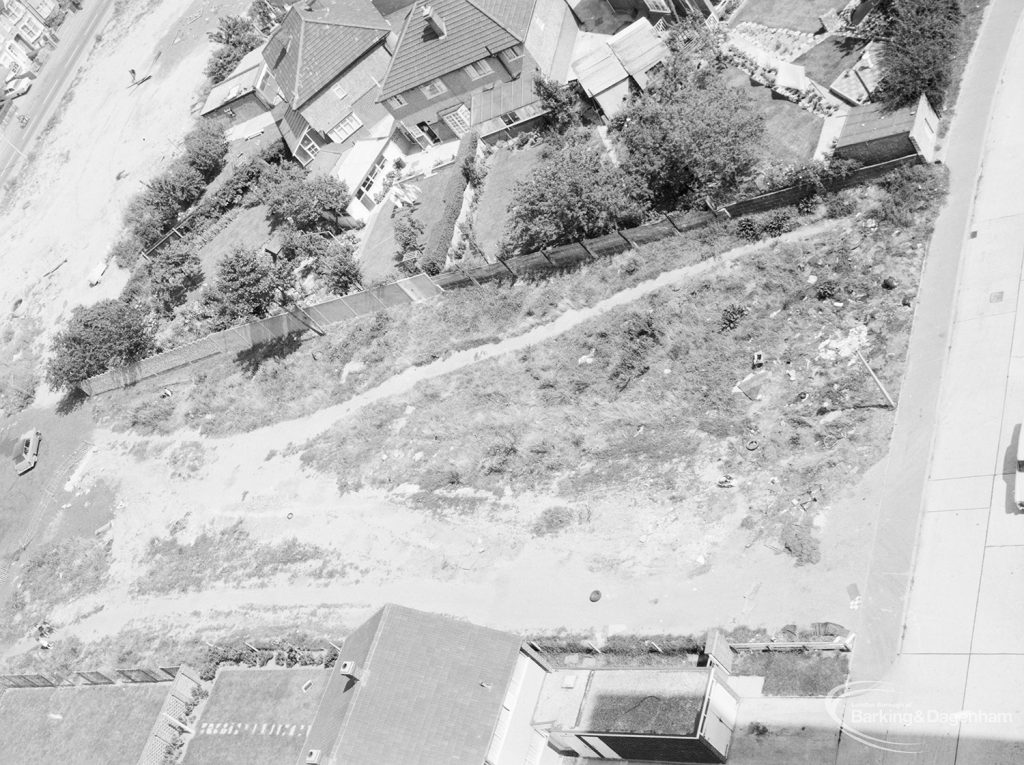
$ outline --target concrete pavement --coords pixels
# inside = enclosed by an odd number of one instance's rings
[[[968,71],[947,151],[952,183],[949,203],[938,224],[921,290],[922,301],[910,350],[910,369],[903,388],[881,522],[853,669],[853,693],[846,703],[839,763],[924,763],[997,765],[1024,762],[1024,616],[1024,516],[1013,511],[1013,459],[1024,414],[1024,199],[1018,190],[1024,173],[1024,136],[1018,126],[1024,111],[1024,91],[1017,83],[1024,71],[1024,6],[1017,0],[994,0]],[[1001,70],[994,102],[986,98]],[[942,341],[945,327],[949,328],[948,355]],[[952,325],[947,311],[950,304],[956,305]],[[982,158],[980,180],[976,183],[979,154]],[[927,459],[927,481],[919,471]]]

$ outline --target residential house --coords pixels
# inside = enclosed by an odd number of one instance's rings
[[[572,69],[583,91],[596,102],[605,117],[610,119],[620,112],[633,92],[645,90],[651,77],[671,55],[668,47],[647,18],[640,18],[612,36],[582,33],[574,55]]]
[[[200,113],[206,117],[227,119],[231,123],[227,133],[228,140],[237,140],[259,132],[275,123],[270,110],[282,100],[277,83],[264,59],[262,46],[243,57],[233,72],[224,80],[212,88]]]
[[[171,670],[127,670],[116,673],[98,672],[75,672],[60,685],[42,675],[23,675],[0,678],[8,684],[17,683],[22,687],[8,687],[0,692],[0,761],[7,763],[60,763],[64,765],[145,765],[162,762],[167,747],[184,727],[185,710],[199,684],[196,675],[185,666]]]
[[[856,160],[866,165],[876,164],[917,154],[926,163],[935,159],[938,125],[938,117],[923,94],[916,105],[892,111],[882,104],[870,104],[853,108],[849,111],[834,147],[834,157],[842,159]]]
[[[565,0],[418,0],[406,11],[392,62],[383,81],[381,98],[403,133],[422,147],[458,138],[470,130],[474,121],[483,122],[504,114],[509,128],[536,117],[535,111],[524,108],[537,101],[532,94],[532,78],[541,73],[560,82],[566,82],[578,24]],[[505,111],[474,120],[471,110],[474,96],[496,89],[502,91],[488,97],[490,112],[496,107]]]
[[[41,21],[45,24],[52,20],[56,16],[59,9],[59,4],[54,0],[22,0],[24,3],[37,17]]]
[[[34,69],[33,57],[43,46],[53,40],[43,20],[34,8],[19,0],[0,0],[0,64],[7,68],[10,73],[17,75]]]
[[[332,173],[347,184],[359,203],[350,211],[359,217],[373,206],[371,190],[381,174],[395,121],[379,100],[379,87],[387,72],[396,38],[391,26],[369,0],[306,0],[292,7],[265,46],[262,54],[285,100],[273,111],[284,139],[296,160],[316,172]],[[342,160],[359,144],[360,163],[343,164]],[[391,153],[398,157],[402,151],[392,146]]]

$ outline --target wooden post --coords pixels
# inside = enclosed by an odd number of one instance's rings
[[[896,404],[866,360],[861,353],[859,349],[856,349],[856,353],[861,362],[863,363],[873,380],[885,398],[892,409],[896,409]]]
[[[681,231],[668,214],[664,214],[663,217],[669,222],[672,227],[677,233],[681,233]]]

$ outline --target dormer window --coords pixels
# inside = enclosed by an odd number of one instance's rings
[[[523,50],[521,45],[516,44],[508,48],[501,52],[506,61],[514,61],[523,57]]]
[[[465,67],[465,70],[471,79],[476,80],[494,72],[489,62],[485,58],[472,63]]]
[[[431,99],[435,98],[447,92],[448,88],[440,78],[435,78],[435,79],[420,86],[420,90],[426,98]]]

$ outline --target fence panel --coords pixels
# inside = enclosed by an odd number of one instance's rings
[[[355,318],[360,315],[342,297],[315,305],[307,307],[305,311],[309,316],[321,325],[327,325]]]
[[[543,253],[531,253],[526,255],[520,256],[506,261],[510,268],[515,272],[517,276],[524,276],[541,273],[548,272],[556,268],[553,261],[549,260]]]
[[[398,285],[393,283],[379,286],[371,290],[375,297],[388,307],[392,307],[396,306],[409,304],[412,300],[407,292]]]
[[[601,237],[585,240],[584,244],[589,251],[596,257],[607,257],[622,253],[631,248],[631,245],[624,240],[618,233],[612,233]]]
[[[680,232],[693,230],[707,225],[717,217],[710,211],[687,211],[685,212],[675,212],[668,215],[674,225]]]
[[[662,240],[676,234],[676,228],[667,220],[661,220],[630,229],[623,230],[621,233],[625,238],[636,246],[640,246],[646,244]]]
[[[443,290],[440,284],[425,274],[418,274],[411,277],[400,279],[396,284],[402,288],[408,295],[414,301],[426,300],[440,294]]]
[[[568,268],[583,263],[591,261],[594,259],[586,247],[578,243],[572,243],[550,249],[547,253],[548,258],[559,268]]]

